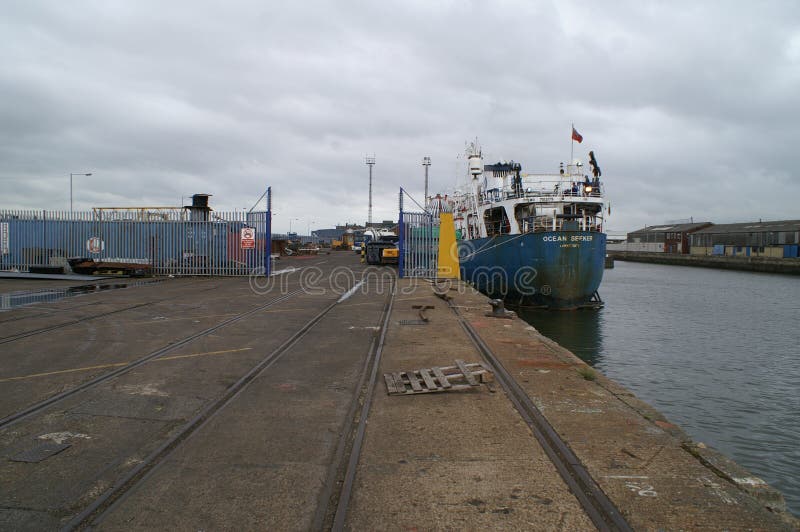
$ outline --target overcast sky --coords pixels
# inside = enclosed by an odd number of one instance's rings
[[[421,198],[423,183],[422,156],[431,156],[431,191],[450,190],[463,174],[464,142],[477,137],[490,158],[519,160],[527,172],[554,172],[570,155],[570,123],[585,137],[575,156],[595,150],[613,209],[607,228],[619,231],[691,217],[719,222],[799,218],[800,181],[795,160],[800,122],[800,1],[616,1],[510,1],[484,2],[416,0],[368,2],[40,1],[4,1],[0,27],[0,208],[69,209],[69,172],[92,172],[74,179],[74,207],[176,205],[193,192],[210,193],[215,210],[250,208],[268,184],[274,188],[275,230],[318,228],[366,220],[368,171],[363,156],[375,153],[373,219],[395,219],[399,185]]]

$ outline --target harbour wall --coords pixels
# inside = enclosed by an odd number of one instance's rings
[[[717,256],[685,255],[650,252],[608,251],[608,259],[627,261],[662,264],[737,270],[758,272],[800,275],[800,259],[795,258],[749,257]]]

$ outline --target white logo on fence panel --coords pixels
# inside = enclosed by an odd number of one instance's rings
[[[86,247],[88,252],[93,253],[100,253],[104,248],[104,244],[103,240],[99,237],[90,237],[86,242]]]
[[[241,229],[241,249],[255,249],[255,230],[256,229],[252,228],[245,227]]]
[[[9,223],[0,223],[0,254],[4,255],[10,253],[9,228]]]

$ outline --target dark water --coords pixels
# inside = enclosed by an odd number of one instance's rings
[[[723,452],[783,493],[791,510],[800,516],[800,277],[616,261],[616,269],[606,270],[600,293],[606,304],[602,310],[570,312],[523,311],[523,317],[543,334],[559,342],[652,405],[688,432],[695,441],[705,442]]]

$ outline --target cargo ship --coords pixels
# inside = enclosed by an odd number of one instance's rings
[[[466,186],[451,197],[434,199],[431,203],[432,208],[452,210],[457,233],[461,277],[486,294],[520,306],[559,309],[596,308],[603,304],[598,292],[603,275],[606,250],[606,236],[604,229],[605,206],[601,173],[593,152],[589,151],[589,167],[586,171],[582,162],[574,159],[566,166],[562,163],[557,173],[523,174],[521,164],[513,161],[503,161],[485,165],[477,140],[467,147],[468,174]]]

